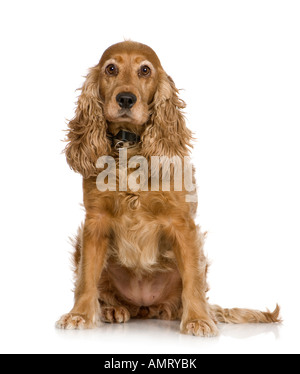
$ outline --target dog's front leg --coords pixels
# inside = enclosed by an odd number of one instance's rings
[[[91,328],[97,325],[100,317],[100,307],[98,299],[98,289],[97,287],[104,264],[106,256],[108,244],[109,228],[105,226],[105,222],[98,224],[93,220],[87,219],[84,226],[82,242],[82,250],[78,274],[75,290],[75,301],[73,309],[67,314],[62,316],[60,320],[56,324],[56,328],[67,329],[76,329]]]
[[[171,242],[176,259],[178,268],[182,279],[182,299],[183,313],[180,327],[182,333],[200,336],[214,336],[218,334],[218,330],[214,321],[209,314],[209,309],[206,297],[207,285],[206,281],[207,263],[203,250],[204,237],[199,231],[193,221],[189,222],[172,222],[170,225],[170,219],[165,231]]]

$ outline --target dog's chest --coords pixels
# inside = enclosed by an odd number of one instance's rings
[[[121,217],[115,227],[114,232],[114,237],[111,248],[113,253],[113,256],[116,257],[119,263],[128,268],[138,268],[146,270],[149,270],[158,263],[160,255],[160,228],[158,222],[145,217],[145,216],[141,210],[138,209],[131,214],[126,214]]]

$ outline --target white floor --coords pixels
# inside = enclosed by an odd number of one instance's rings
[[[0,340],[0,353],[84,353],[109,354],[126,353],[171,354],[180,353],[192,354],[215,353],[300,353],[300,347],[298,343],[299,331],[299,324],[270,325],[220,325],[220,335],[215,338],[201,338],[183,335],[179,333],[179,322],[160,321],[154,320],[140,321],[131,321],[127,324],[117,325],[104,324],[99,328],[94,330],[76,331],[56,330],[50,319],[52,312],[50,308],[49,313],[34,315],[27,311],[20,315],[13,325],[2,319],[2,324]]]
[[[179,323],[173,322],[153,321],[133,321],[128,324],[119,326],[113,325],[104,325],[100,328],[96,330],[82,332],[56,331],[56,338],[57,342],[60,346],[65,345],[63,349],[70,352],[74,351],[81,351],[83,346],[85,350],[89,348],[96,353],[110,353],[114,352],[123,353],[170,353],[183,353],[190,354],[195,353],[199,354],[204,353],[263,352],[273,353],[274,352],[282,351],[284,339],[285,329],[281,326],[271,325],[220,326],[220,335],[216,338],[199,338],[190,336],[186,336],[179,333]],[[77,346],[81,342],[80,347]]]

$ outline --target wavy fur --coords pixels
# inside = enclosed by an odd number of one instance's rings
[[[68,163],[73,170],[80,173],[85,178],[97,175],[96,162],[99,157],[110,153],[110,144],[107,137],[107,123],[104,117],[103,112],[102,102],[99,96],[99,71],[98,67],[93,67],[90,71],[86,78],[86,80],[81,89],[81,94],[78,100],[75,116],[69,123],[69,131],[67,137],[68,144],[65,149],[66,158]]]
[[[166,156],[170,157],[174,156],[178,156],[182,158],[189,155],[189,148],[191,145],[192,133],[186,126],[185,119],[182,111],[186,106],[185,102],[179,98],[179,92],[172,79],[162,70],[159,84],[154,99],[150,120],[142,137],[142,152],[146,157],[155,156]]]

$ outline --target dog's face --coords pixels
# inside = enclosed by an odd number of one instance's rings
[[[149,106],[153,101],[154,95],[157,89],[161,67],[160,61],[155,53],[151,48],[144,45],[140,45],[134,48],[130,48],[132,44],[120,43],[111,47],[105,51],[99,63],[100,73],[100,95],[103,102],[104,115],[107,121],[115,123],[122,122],[126,122],[135,125],[142,125],[148,120],[149,114]]]
[[[128,41],[112,45],[105,51],[97,65],[91,68],[81,89],[81,94],[78,99],[75,117],[69,122],[68,143],[65,150],[68,163],[76,171],[82,174],[85,179],[99,174],[96,165],[98,159],[103,155],[108,155],[112,152],[111,134],[116,135],[119,130],[128,130],[140,136],[140,141],[133,151],[139,150],[144,157],[149,158],[153,156],[165,156],[172,157],[176,155],[183,157],[188,155],[192,134],[186,126],[184,117],[181,111],[185,106],[184,101],[179,98],[179,92],[170,76],[165,72],[155,52],[149,47],[140,43]]]

